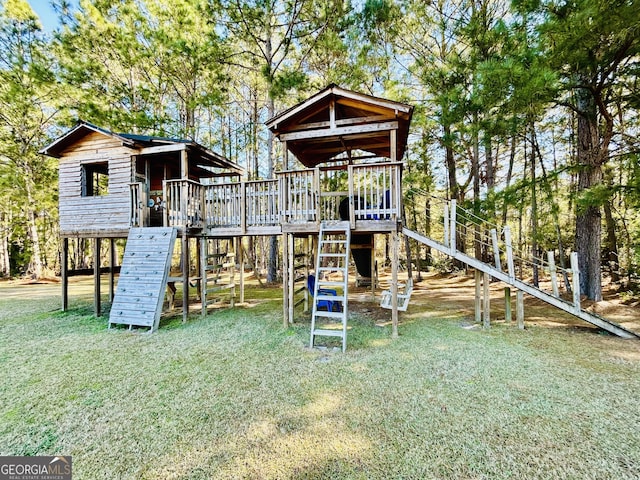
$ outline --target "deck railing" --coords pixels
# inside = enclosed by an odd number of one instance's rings
[[[245,221],[245,227],[255,227],[276,226],[280,224],[279,197],[279,184],[278,180],[264,180],[260,181],[253,181],[243,182],[243,202],[245,213],[244,217]]]
[[[204,185],[191,180],[181,179],[179,180],[165,180],[163,183],[163,194],[165,201],[164,216],[165,214],[164,224],[167,226],[172,226],[188,228],[202,228],[204,224],[204,211],[203,207],[205,203],[204,194]]]
[[[241,182],[228,184],[208,185],[204,186],[205,212],[204,216],[205,220],[205,226],[208,228],[225,227],[235,227],[240,225],[242,220],[242,210],[241,206],[242,188]]]
[[[299,170],[294,171],[279,172],[277,175],[279,180],[280,196],[280,202],[282,209],[280,213],[282,223],[294,223],[317,222],[317,209],[319,189],[317,179],[317,170]]]
[[[129,183],[130,189],[130,200],[129,204],[130,206],[129,219],[131,227],[141,227],[146,226],[146,222],[145,215],[147,203],[147,195],[143,183],[139,182]]]
[[[339,220],[348,211],[348,218],[354,228],[357,222],[373,220],[399,221],[401,217],[401,163],[348,165],[347,174],[325,170],[315,169],[279,172],[276,179],[209,185],[205,185],[189,180],[166,180],[163,184],[165,225],[195,229],[233,229],[241,234],[261,228],[275,228],[281,225],[301,225],[318,224],[324,220]],[[143,212],[135,209],[133,205],[139,205],[143,190],[142,184],[131,184],[132,226],[141,224]]]
[[[350,220],[353,225],[358,220],[399,220],[401,216],[401,163],[386,163],[370,165],[349,165]]]

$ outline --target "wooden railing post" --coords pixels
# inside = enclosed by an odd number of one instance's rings
[[[247,183],[244,181],[240,181],[240,215],[241,231],[242,235],[246,235],[247,223]],[[241,286],[241,296],[245,295]],[[240,250],[242,250],[241,245],[241,239],[240,242]],[[245,301],[242,298],[241,302]]]
[[[581,308],[580,303],[580,274],[579,267],[578,256],[577,252],[572,252],[570,258],[571,267],[572,271],[572,282],[573,302],[574,306],[578,311]]]
[[[449,207],[448,203],[445,203],[444,206],[443,216],[444,218],[444,224],[443,228],[444,236],[443,240],[445,246],[450,246],[450,242],[449,235],[450,231],[449,216]]]
[[[557,278],[557,272],[555,263],[554,252],[548,250],[547,255],[549,266],[549,270],[551,278],[553,296],[559,297],[559,294]]]
[[[452,198],[451,203],[450,212],[450,251],[453,256],[456,252],[456,214],[457,216],[456,207],[456,200]]]
[[[506,251],[507,260],[507,264],[508,274],[511,279],[515,278],[515,271],[513,259],[513,253],[511,235],[509,226],[504,226],[504,235]]]
[[[349,218],[350,224],[352,229],[355,228],[355,205],[354,196],[355,192],[354,179],[354,169],[352,165],[348,165],[348,186],[349,208]]]
[[[497,270],[501,271],[501,264],[499,247],[497,233],[496,229],[494,228],[495,229],[491,229],[491,234],[493,250],[495,263],[495,266]]]
[[[169,209],[171,205],[169,196],[168,192],[167,181],[163,180],[162,184],[163,194],[163,202],[164,202],[162,214],[163,214],[163,226],[166,227],[170,226],[169,223]]]

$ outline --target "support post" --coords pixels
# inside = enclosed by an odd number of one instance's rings
[[[481,280],[482,272],[476,268],[474,271],[475,288],[474,307],[474,321],[477,323],[481,323]]]
[[[288,261],[289,257],[289,253],[288,234],[284,233],[282,235],[282,246],[283,250],[282,265],[283,275],[282,273],[283,291],[283,327],[288,329],[289,325],[289,290],[288,286],[289,280],[289,276],[288,272],[289,268]]]
[[[572,271],[572,283],[573,303],[576,310],[581,310],[580,301],[581,301],[580,296],[581,291],[580,286],[580,273],[579,269],[578,256],[577,252],[572,252],[570,258],[571,267]]]
[[[512,321],[512,316],[511,293],[511,288],[509,287],[505,287],[504,289],[505,311],[505,322],[507,323],[511,323]]]
[[[61,270],[62,304],[62,311],[65,312],[68,310],[68,261],[69,241],[67,237],[63,237],[62,247]]]
[[[450,246],[450,242],[449,235],[450,232],[449,207],[448,203],[445,203],[444,206],[443,216],[444,218],[444,224],[443,229],[444,235],[443,239],[445,247],[446,246]]]
[[[398,264],[399,260],[398,255],[399,240],[397,231],[393,231],[391,234],[392,269],[391,291],[392,303],[392,338],[398,338],[398,301],[397,297],[398,289]]]
[[[520,289],[516,293],[516,319],[517,325],[520,330],[524,330],[524,310],[523,293]]]
[[[370,289],[372,300],[375,301],[375,291],[377,286],[376,283],[376,274],[375,251],[375,234],[372,235],[371,256],[371,282]]]
[[[245,254],[243,246],[243,237],[238,237],[238,250],[239,260],[238,258],[239,263],[240,275],[240,302],[242,305],[245,301],[245,280],[244,276],[245,266]]]
[[[497,233],[496,229],[491,229],[491,233],[493,250],[494,256],[495,266],[497,270],[501,271],[501,266],[500,253],[498,241]]]
[[[305,284],[304,297],[303,308],[304,313],[309,313],[309,294],[307,290],[306,291],[307,280],[310,273],[310,259],[311,257],[309,235],[304,238],[303,246],[305,254],[304,258],[305,266]]]
[[[490,328],[490,292],[489,287],[490,281],[490,277],[488,273],[484,272],[483,277],[483,328]]]
[[[201,245],[204,242],[206,242],[206,238],[202,237],[196,237],[196,270],[201,277],[203,259],[202,255],[200,254],[202,250]],[[202,297],[202,283],[201,281],[197,283],[196,290],[196,298],[201,301]],[[204,202],[201,204],[204,205]]]
[[[296,274],[295,261],[295,239],[293,235],[289,233],[287,240],[289,244],[288,247],[288,258],[287,260],[289,264],[288,271],[289,278],[288,287],[288,320],[291,325],[293,323],[295,302],[295,278]]]
[[[116,261],[115,246],[115,239],[110,237],[110,246],[109,250],[110,254],[109,273],[109,304],[113,303],[114,296],[115,276],[115,265]]]
[[[559,298],[559,294],[557,276],[557,272],[555,263],[554,252],[548,250],[547,255],[549,266],[549,270],[551,278],[552,287],[553,295]]]
[[[96,317],[101,317],[101,301],[100,268],[100,260],[101,238],[95,238],[94,241],[94,308],[94,312]]]
[[[456,252],[456,218],[457,214],[456,209],[457,209],[456,200],[452,199],[450,203],[451,204],[450,211],[449,219],[450,237],[450,245],[451,255],[454,255]]]
[[[505,246],[506,250],[507,262],[508,274],[511,279],[515,278],[515,271],[513,257],[513,250],[510,229],[507,225],[504,229]]]
[[[230,308],[235,308],[235,298],[236,294],[235,283],[235,279],[237,256],[236,258],[237,248],[237,240],[235,237],[229,240],[231,244],[233,251],[232,261],[230,267],[229,280],[231,284],[230,289]]]
[[[189,313],[189,272],[190,268],[189,253],[189,239],[186,233],[183,233],[181,241],[182,245],[182,267],[183,299],[183,323],[186,323]]]
[[[205,236],[205,238],[201,239],[199,246],[199,253],[200,263],[199,262],[200,283],[201,314],[203,318],[207,315],[208,311],[207,300],[207,267],[208,261],[207,257],[208,249],[208,240]]]

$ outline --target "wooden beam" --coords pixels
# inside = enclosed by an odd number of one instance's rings
[[[411,107],[407,105],[380,98],[367,96],[353,92],[341,90],[337,95],[337,103],[348,106],[356,107],[364,110],[375,111],[379,111],[383,113],[390,111],[407,114],[411,111]]]
[[[295,240],[293,235],[287,233],[288,249],[288,257],[283,260],[288,262],[288,273],[289,277],[288,284],[288,320],[291,325],[294,319],[295,297]]]
[[[490,277],[488,273],[484,272],[483,275],[483,328],[490,328],[490,291],[489,287],[490,281]]]
[[[182,272],[183,294],[183,317],[182,322],[186,323],[189,313],[189,271],[190,267],[189,254],[189,239],[186,233],[183,233],[181,238],[182,248],[181,254],[182,258]]]
[[[101,317],[101,312],[100,271],[100,258],[101,238],[97,237],[94,240],[94,307],[94,312],[96,317]]]
[[[332,98],[329,103],[329,128],[331,129],[335,129],[336,127],[336,117],[335,104],[335,100],[336,99]]]
[[[109,238],[110,246],[109,250],[110,254],[109,271],[109,302],[113,304],[114,295],[115,273],[116,255],[115,248],[116,250],[115,242],[115,238]]]
[[[354,117],[339,119],[335,119],[335,126],[345,126],[379,122],[383,121],[394,120],[394,116],[392,115],[377,114],[375,115],[360,117]],[[330,121],[322,121],[320,122],[302,123],[292,126],[281,133],[289,133],[293,132],[313,129],[332,128]]]
[[[188,164],[188,156],[186,150],[181,150],[180,160],[181,172],[181,178],[184,179],[188,179],[189,177]]]
[[[392,278],[391,282],[392,312],[392,338],[398,338],[398,297],[397,299],[398,291],[398,262],[399,264],[398,251],[399,246],[398,233],[394,230],[391,234],[391,244],[390,246],[392,254]]]
[[[244,276],[245,264],[245,252],[243,246],[243,237],[239,236],[241,237],[237,237],[237,241],[238,249],[237,249],[239,257],[238,262],[239,260],[240,276],[240,303],[245,303],[245,280]]]
[[[62,311],[65,312],[68,310],[68,262],[69,240],[67,237],[63,237],[62,248],[61,269],[62,303]]]
[[[318,130],[311,130],[282,134],[280,137],[281,140],[291,141],[307,139],[313,139],[363,134],[375,132],[382,132],[392,130],[396,130],[398,127],[398,122],[396,121],[378,123],[354,126],[337,127],[333,128]]]
[[[511,289],[510,287],[506,287],[504,288],[505,310],[505,322],[510,323],[511,323],[512,319],[512,315],[511,294]]]
[[[390,138],[390,157],[391,162],[396,162],[397,160],[397,129],[394,129],[389,132]]]
[[[282,277],[283,287],[282,285],[283,293],[283,326],[285,329],[289,327],[289,290],[288,286],[289,280],[289,245],[288,240],[289,234],[284,233],[282,236],[283,253],[282,260],[282,268],[283,272]]]
[[[200,258],[199,262],[200,286],[201,312],[202,317],[205,318],[208,312],[207,287],[207,269],[208,261],[207,257],[208,249],[208,238],[204,237],[200,241],[198,254]]]
[[[481,300],[482,296],[481,289],[481,282],[482,272],[476,268],[474,271],[475,288],[474,305],[474,320],[476,323],[480,323],[482,318],[482,311]]]
[[[188,145],[185,143],[174,143],[176,144],[171,144],[148,147],[144,148],[139,151],[139,155],[147,155],[163,153],[185,151]]]
[[[522,289],[516,292],[516,319],[517,325],[519,329],[524,330],[524,312],[523,293]]]

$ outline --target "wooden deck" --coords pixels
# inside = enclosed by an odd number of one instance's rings
[[[274,180],[246,181],[208,185],[185,179],[163,181],[162,227],[175,227],[190,234],[217,237],[253,235],[271,235],[284,233],[305,234],[317,234],[322,221],[348,220],[353,231],[376,233],[398,231],[401,218],[401,179],[402,163],[384,163],[351,165],[341,168],[324,168],[279,172]],[[130,227],[152,226],[142,183],[130,183]]]

